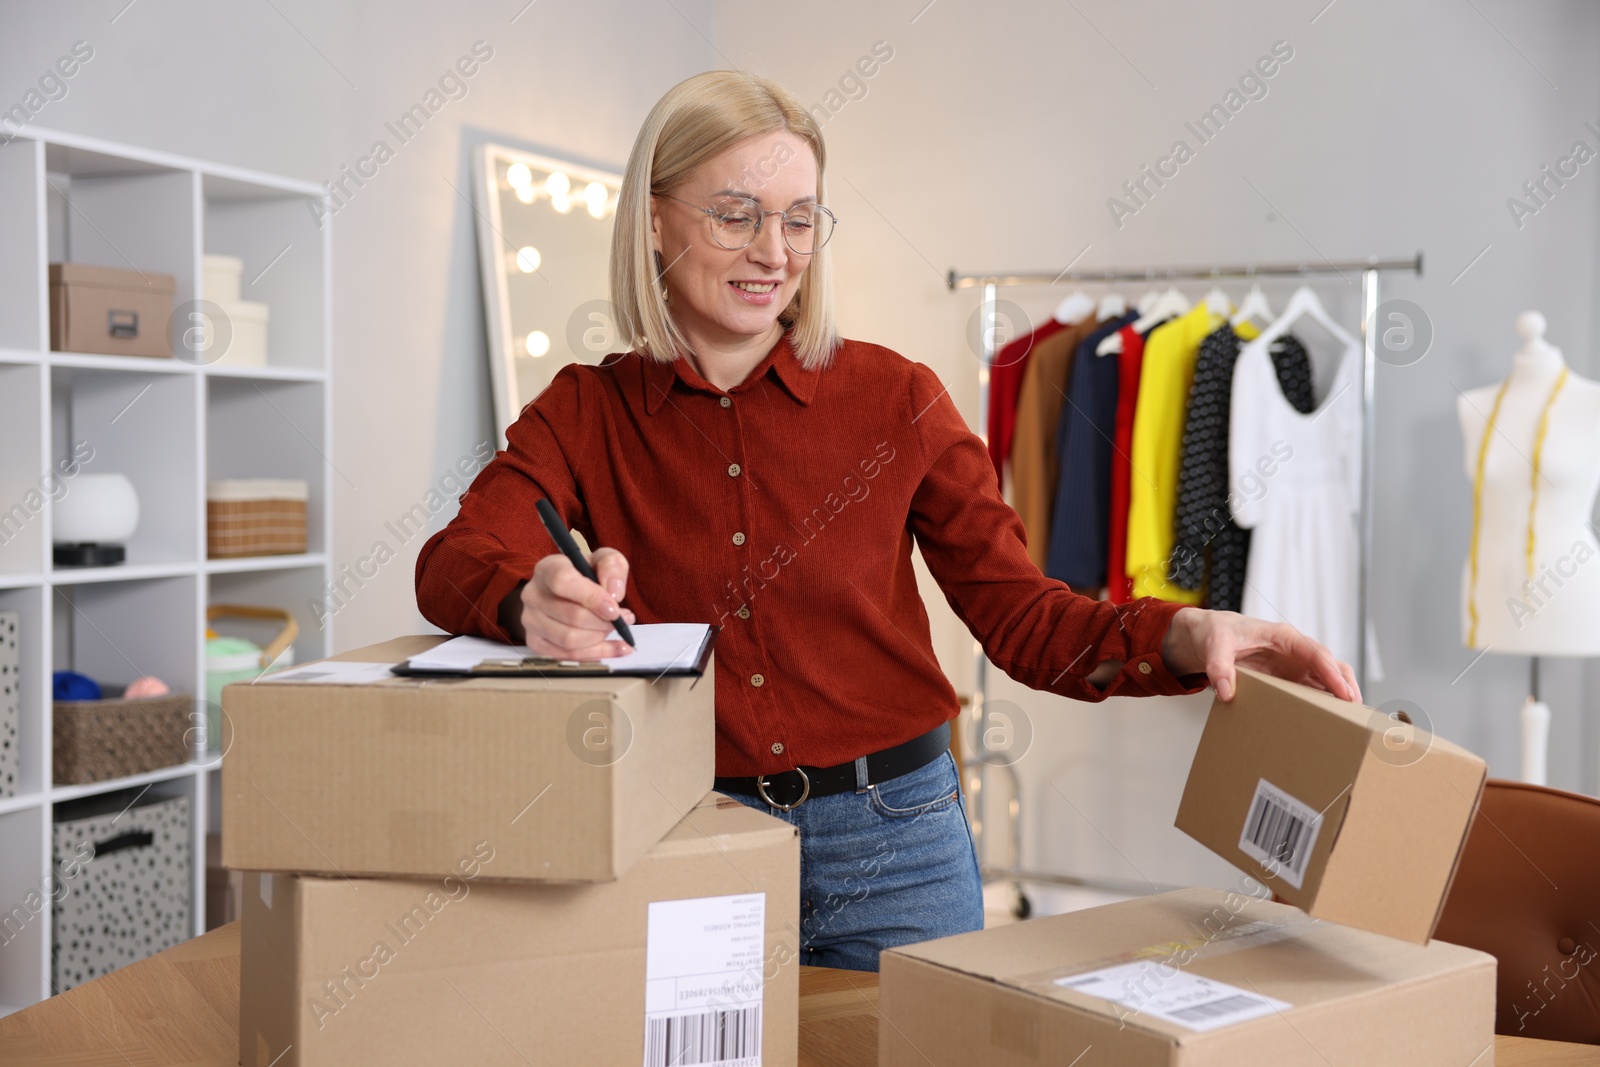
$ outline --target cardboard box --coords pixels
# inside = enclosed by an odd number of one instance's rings
[[[1438,941],[1424,947],[1310,918],[1295,909],[1250,895],[1198,887],[886,950],[880,958],[879,1067],[1066,1064],[1130,1067],[1459,1067],[1493,1062],[1496,960],[1488,954]]]
[[[240,1062],[246,1067],[475,1064],[625,1064],[649,1067],[707,1062],[705,1039],[723,1038],[724,1063],[793,1067],[797,1059],[799,970],[799,840],[794,826],[713,792],[621,879],[599,885],[557,886],[489,881],[503,857],[492,834],[471,846],[453,875],[443,879],[406,881],[247,874],[241,960]],[[689,1044],[666,1042],[669,1029]]]
[[[206,837],[205,851],[206,869],[205,927],[207,931],[240,919],[244,872],[224,868],[221,864],[221,842],[219,833],[208,833]]]
[[[171,358],[172,352],[169,332],[174,308],[175,279],[172,275],[70,263],[49,264],[51,349],[57,351]]]
[[[1488,773],[1483,760],[1464,749],[1378,711],[1293,683],[1241,668],[1235,700],[1213,703],[1183,794],[1175,825],[1309,914],[1418,943],[1426,943],[1437,925]]]
[[[392,676],[387,666],[431,648],[442,636],[400,638],[223,689],[222,862],[229,868],[344,875],[443,876],[480,840],[492,841],[497,852],[492,877],[558,881],[606,881],[626,871],[712,789],[714,776],[714,662],[703,676],[425,679]]]

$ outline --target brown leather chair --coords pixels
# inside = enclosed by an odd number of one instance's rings
[[[1435,937],[1490,953],[1498,958],[1496,1033],[1552,1040],[1600,1044],[1600,799],[1518,782],[1490,779],[1487,784]]]

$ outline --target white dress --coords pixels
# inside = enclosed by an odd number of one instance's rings
[[[1263,619],[1286,622],[1327,646],[1339,660],[1355,663],[1358,633],[1360,474],[1363,417],[1359,376],[1360,344],[1347,344],[1324,398],[1309,415],[1296,411],[1282,394],[1268,347],[1281,330],[1270,328],[1242,349],[1233,374],[1229,450],[1230,504],[1236,524],[1252,530],[1241,613]],[[1382,677],[1370,626],[1367,634],[1368,678]]]

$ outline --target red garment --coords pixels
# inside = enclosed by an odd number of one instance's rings
[[[1007,344],[996,352],[989,372],[987,426],[988,449],[998,478],[1003,482],[1004,464],[1010,457],[1015,426],[1018,399],[1029,356],[1036,343],[1068,327],[1052,317],[1030,333]]]
[[[1128,509],[1131,489],[1131,443],[1145,338],[1130,325],[1121,328],[1122,348],[1119,358],[1118,401],[1114,428],[1111,467],[1107,584],[1107,599],[1116,604],[1125,604],[1133,601],[1133,580],[1125,572]]]
[[[1173,677],[1159,651],[1176,605],[1149,598],[1124,607],[1086,598],[1040,573],[1026,552],[1022,522],[1001,497],[985,452],[933,370],[877,345],[847,339],[824,371],[803,370],[786,333],[742,384],[726,392],[704,381],[684,358],[667,365],[633,353],[611,354],[599,365],[565,365],[508,430],[508,442],[461,497],[459,514],[422,547],[415,573],[419,609],[443,630],[509,639],[497,622],[499,603],[554,547],[533,506],[542,494],[592,545],[618,548],[631,563],[625,602],[642,622],[704,622],[722,625],[715,647],[716,773],[723,776],[770,774],[802,765],[832,766],[908,740],[958,715],[957,694],[939,669],[912,561],[912,538],[953,608],[999,668],[1028,686],[1080,699],[1200,691],[1204,676]],[[1085,677],[1107,659],[1126,663],[1103,691]]]

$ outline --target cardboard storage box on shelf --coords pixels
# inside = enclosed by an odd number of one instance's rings
[[[1423,944],[1437,926],[1487,775],[1485,761],[1460,747],[1383,713],[1301,685],[1241,668],[1234,701],[1213,703],[1183,794],[1175,825],[1310,915]]]
[[[241,283],[244,266],[242,258],[224,254],[206,253],[202,259],[203,296],[206,300],[216,303],[238,302],[241,298]]]
[[[53,876],[68,890],[54,900],[51,916],[51,980],[54,991],[64,991],[179,944],[193,936],[192,902],[193,894],[190,797],[153,794],[147,784],[55,804],[52,811]]]
[[[1493,1061],[1496,960],[1488,954],[1438,941],[1424,947],[1319,920],[1258,895],[1192,888],[886,950],[880,959],[878,1067],[1067,1064],[1161,1067],[1461,1067]]]
[[[713,792],[618,881],[598,885],[560,886],[489,881],[504,858],[499,830],[490,828],[455,860],[448,877],[422,880],[353,879],[248,873],[244,891],[240,985],[240,1063],[247,1067],[513,1063],[671,1065],[711,1063],[793,1067],[797,1058],[799,969],[799,841],[794,826]]]
[[[220,310],[225,322],[214,323],[217,344],[222,350],[214,356],[215,362],[227,365],[264,366],[267,362],[267,325],[271,309],[265,303],[241,300],[241,282],[244,264],[241,258],[228,255],[207,253],[203,258],[203,292],[206,300]]]
[[[175,280],[172,275],[70,263],[49,264],[51,349],[57,351],[171,358],[172,353],[169,332],[174,306]]]
[[[393,677],[387,668],[446,639],[437,635],[395,639],[223,689],[223,864],[229,868],[348,875],[445,875],[479,840],[492,840],[497,853],[491,877],[589,882],[614,880],[636,862],[712,789],[714,774],[714,654],[703,677]]]
[[[216,302],[227,320],[227,344],[216,358],[216,363],[237,366],[266,366],[268,362],[268,325],[270,317],[270,306],[264,303],[251,301]]]

